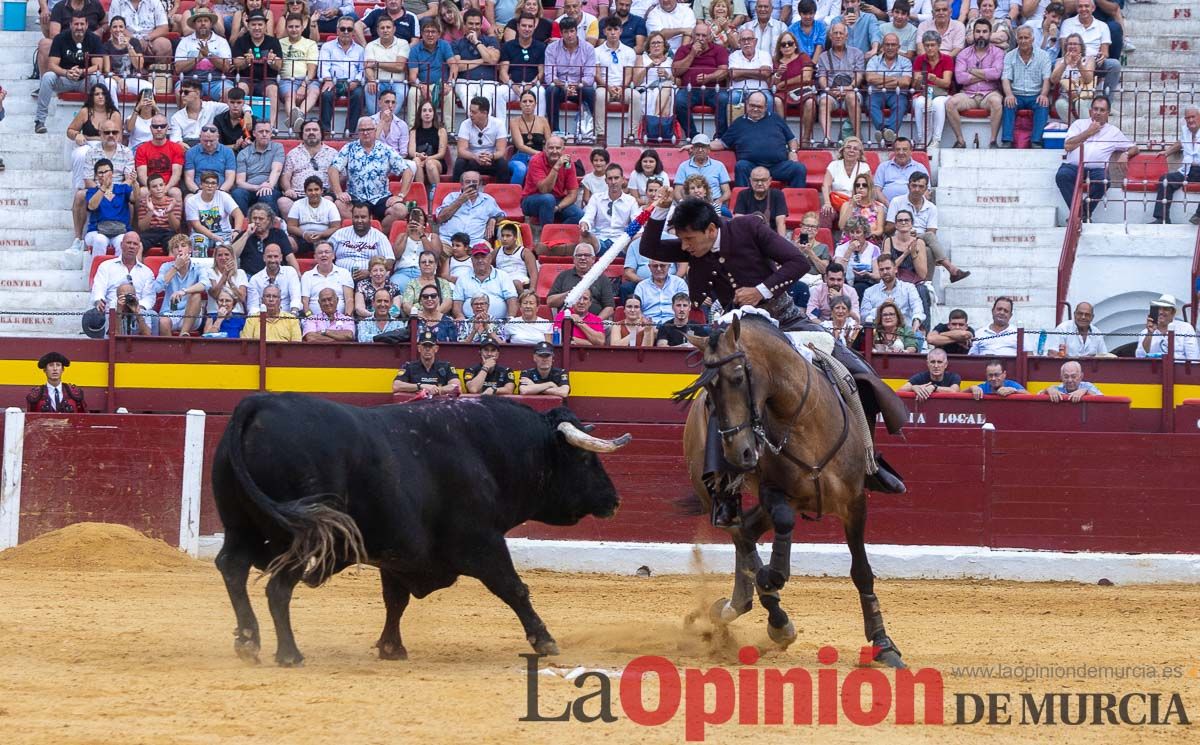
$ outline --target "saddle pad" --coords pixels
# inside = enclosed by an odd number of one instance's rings
[[[793,345],[808,361],[812,362],[812,354],[808,345],[810,344],[825,353],[832,355],[836,339],[826,331],[789,331],[784,333],[791,341]]]

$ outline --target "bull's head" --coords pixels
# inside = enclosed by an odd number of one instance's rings
[[[588,515],[604,518],[610,517],[615,513],[619,503],[619,497],[597,454],[615,452],[630,442],[632,438],[629,434],[610,440],[591,435],[586,427],[566,408],[560,407],[545,414],[555,438],[554,453],[543,477],[543,494],[535,519],[554,525],[572,525]]]

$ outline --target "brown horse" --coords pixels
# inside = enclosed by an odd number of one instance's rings
[[[783,648],[796,639],[796,631],[780,604],[779,592],[789,578],[792,534],[797,511],[833,515],[841,520],[852,559],[850,574],[860,595],[867,641],[878,648],[875,659],[893,667],[904,667],[898,647],[887,637],[864,544],[866,442],[831,380],[797,353],[787,338],[765,318],[749,315],[705,336],[690,337],[693,344],[702,351],[705,370],[693,384],[675,395],[681,400],[695,397],[685,426],[684,447],[692,483],[707,515],[712,499],[704,474],[709,415],[716,415],[726,468],[723,476],[757,499],[738,526],[728,529],[736,550],[735,578],[732,598],[719,600],[709,612],[715,623],[727,624],[751,609],[755,590],[768,614],[768,635]],[[770,560],[765,567],[757,552],[756,541],[769,529],[775,531]]]

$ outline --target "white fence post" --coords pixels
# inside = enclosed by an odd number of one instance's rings
[[[10,407],[5,410],[5,423],[3,447],[2,484],[0,488],[0,550],[16,546],[18,542],[20,513],[21,482],[23,465],[23,456],[25,412],[16,407]]]
[[[199,526],[201,499],[201,485],[204,454],[204,437],[206,418],[205,412],[197,410],[189,410],[186,415],[186,420],[182,482],[179,548],[194,558],[198,557],[199,545]]]

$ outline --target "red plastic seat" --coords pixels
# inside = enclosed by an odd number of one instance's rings
[[[454,192],[460,191],[461,185],[456,182],[440,182],[435,188],[433,196],[431,209],[435,211],[439,209],[448,195]]]
[[[986,108],[970,108],[961,112],[961,117],[965,119],[988,119],[990,114],[989,110]]]
[[[807,212],[820,210],[820,200],[819,191],[807,188],[783,188],[783,192],[789,213],[785,222],[787,228],[791,229],[800,226],[803,216]]]
[[[407,194],[406,201],[415,201],[420,208],[424,211],[428,212],[429,198],[427,188],[424,183],[417,182],[413,182],[410,186],[409,190]],[[400,181],[394,181],[389,183],[389,189],[392,194],[399,194]]]
[[[522,187],[515,184],[497,184],[486,184],[484,191],[495,199],[501,210],[503,210],[507,219],[522,222],[526,219],[521,206]]]
[[[731,180],[735,177],[736,157],[732,151],[726,150],[720,151],[712,152],[710,155],[711,158],[725,165]]]
[[[581,241],[581,232],[579,226],[574,224],[551,224],[543,227],[540,241],[547,246],[569,245],[573,247]]]
[[[679,167],[690,159],[691,155],[689,151],[680,149],[673,147],[663,147],[657,149],[664,170],[669,176],[673,184],[676,182],[676,175]],[[730,174],[732,178],[732,170]]]
[[[1139,154],[1129,162],[1126,176],[1123,187],[1126,192],[1155,192],[1159,179],[1167,173],[1168,167],[1167,159],[1153,154]]]
[[[608,147],[607,149],[611,157],[611,162],[621,166],[626,177],[627,177],[636,170],[637,163],[643,149],[639,147],[626,146]]]
[[[299,266],[299,272],[302,274],[310,270],[314,267],[316,262],[315,258],[297,258],[297,262]]]
[[[559,272],[551,271],[540,271],[538,275],[537,283],[535,291],[537,296],[542,303],[545,303],[548,296],[548,293],[554,282]]]
[[[833,155],[830,151],[822,150],[801,150],[797,153],[799,162],[803,163],[807,170],[807,184],[809,188],[820,190],[822,186],[826,169],[833,160]]]

